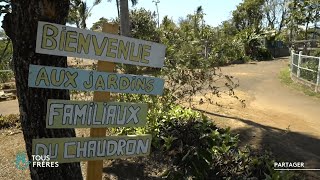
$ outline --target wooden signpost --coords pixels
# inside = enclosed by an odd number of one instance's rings
[[[153,77],[114,73],[115,63],[119,63],[160,68],[164,65],[165,46],[161,44],[117,35],[118,31],[118,25],[112,24],[105,24],[101,33],[39,21],[37,36],[36,53],[94,59],[98,60],[97,71],[93,71],[34,65],[30,65],[29,69],[28,86],[34,88],[68,89],[72,90],[95,91],[93,101],[74,101],[49,99],[47,105],[46,128],[90,128],[90,137],[33,139],[32,151],[33,155],[50,155],[50,160],[62,163],[88,161],[87,172],[87,179],[91,180],[102,179],[103,160],[149,155],[150,151],[152,136],[148,135],[106,136],[106,127],[141,127],[146,124],[147,110],[147,103],[112,102],[110,98],[110,92],[158,95],[162,95],[164,83],[163,79]]]
[[[87,166],[87,179],[89,180],[102,179],[103,167],[103,160],[98,160],[94,161],[88,161]],[[109,72],[113,72],[115,68],[115,64],[111,62],[99,61],[98,60],[98,65],[97,70],[100,71]],[[110,101],[111,97],[109,92],[94,92],[94,96],[92,100],[101,102],[102,101]],[[104,24],[102,30],[104,33],[108,32],[110,33],[117,34],[119,29],[119,26],[115,24],[114,25],[108,24]],[[106,128],[99,128],[97,129],[90,129],[90,136],[93,137],[102,137],[106,136]]]

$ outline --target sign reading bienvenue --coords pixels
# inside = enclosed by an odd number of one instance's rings
[[[71,138],[73,137],[65,138],[53,138],[33,139],[32,145],[32,154],[37,155],[50,155],[50,161],[56,161],[60,163],[74,162],[109,159],[125,158],[129,157],[142,156],[146,156],[150,154],[150,150],[152,137],[151,135],[128,135],[126,136],[112,136],[97,138],[85,137]]]
[[[137,103],[110,102],[100,102],[78,101],[59,100],[49,99],[47,105],[46,128],[95,128],[118,127],[141,127],[146,124],[147,108],[147,104]]]
[[[78,90],[91,91],[102,91],[122,93],[146,94],[157,95],[162,95],[163,91],[164,81],[163,79],[147,76],[143,76],[123,74],[112,73],[92,71],[67,68],[52,67],[48,66],[30,65],[29,70],[28,86],[31,87],[43,88],[60,89]]]
[[[67,56],[100,60],[105,61],[143,66],[155,67],[159,68],[163,67],[165,55],[165,45],[143,40],[126,37],[112,34],[96,32],[62,25],[39,21],[38,24],[36,48],[36,53],[47,54],[61,56]]]

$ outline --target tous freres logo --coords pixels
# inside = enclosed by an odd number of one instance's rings
[[[15,164],[16,168],[20,170],[24,170],[28,169],[30,164],[33,166],[31,167],[49,167],[53,168],[55,167],[59,167],[59,163],[58,162],[50,161],[50,155],[32,155],[32,161],[29,161],[26,153],[24,152],[20,152],[16,154]]]
[[[27,154],[23,152],[18,152],[20,153],[16,154],[15,165],[17,169],[21,170],[25,170],[30,166],[28,165],[32,162],[28,161],[27,156]]]

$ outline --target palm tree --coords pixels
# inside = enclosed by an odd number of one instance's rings
[[[117,9],[118,13],[118,17],[120,18],[120,31],[121,35],[126,36],[130,36],[130,28],[129,13],[128,0],[116,0]],[[132,6],[135,6],[138,2],[138,0],[131,0]],[[95,2],[99,3],[102,1],[100,0],[96,0]],[[111,0],[108,0],[108,2],[111,2]]]
[[[87,28],[86,23],[87,18],[91,15],[91,12],[93,8],[101,2],[101,0],[100,1],[96,0],[91,7],[88,7],[87,2],[82,0],[71,0],[70,7],[69,15],[68,18],[68,22],[72,24],[76,24],[77,27],[80,28],[86,29]]]

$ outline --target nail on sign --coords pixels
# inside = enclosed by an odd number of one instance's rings
[[[67,56],[91,59],[95,59],[105,61],[143,66],[155,67],[159,68],[163,67],[165,55],[165,45],[147,41],[112,34],[96,32],[62,25],[38,21],[38,25],[36,51],[37,53],[61,56]]]
[[[97,102],[79,101],[57,100],[49,99],[47,105],[46,128],[95,128],[118,127],[141,127],[146,124],[147,108],[147,104],[137,103],[110,102]]]
[[[152,137],[151,135],[128,135],[126,136],[112,136],[97,138],[85,137],[71,138],[53,138],[33,139],[32,144],[33,145],[32,150],[32,155],[50,155],[50,161],[58,161],[59,163],[78,162],[82,161],[124,158],[140,156],[146,156],[150,154],[150,150]]]
[[[112,73],[92,71],[67,68],[52,67],[48,66],[30,65],[29,70],[29,76],[28,83],[29,87],[60,89],[80,90],[89,91],[102,91],[122,93],[144,94],[157,95],[162,95],[163,91],[164,81],[163,79],[147,76],[143,76],[123,74]]]

